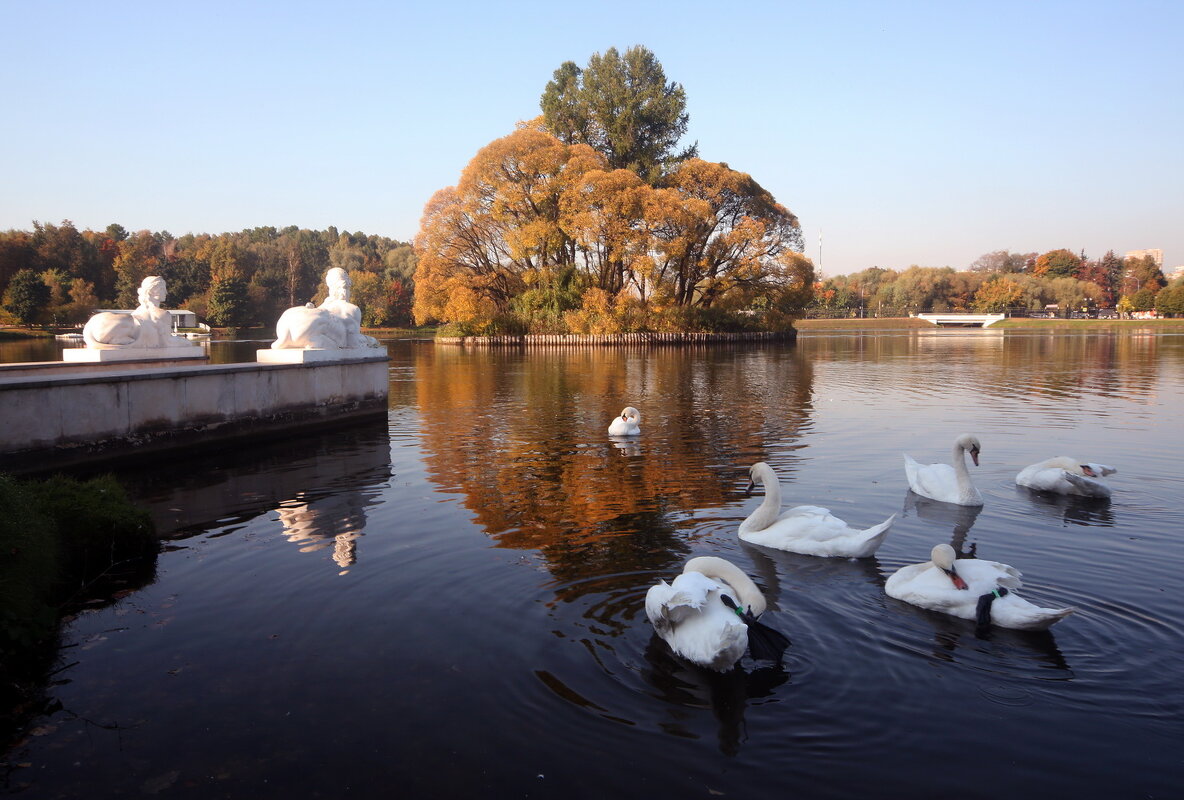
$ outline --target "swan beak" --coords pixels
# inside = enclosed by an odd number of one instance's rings
[[[755,481],[750,478],[750,482],[744,493],[746,497],[751,495],[752,492],[755,487]]]
[[[975,466],[979,466],[979,452],[980,452],[978,448],[972,448],[970,451],[970,455],[972,459]]]
[[[963,578],[956,573],[954,568],[944,570],[951,580],[956,588],[960,590],[968,590],[968,585]]]
[[[1086,465],[1080,465],[1083,472],[1085,476],[1092,477],[1097,477],[1096,473],[1090,466]]]

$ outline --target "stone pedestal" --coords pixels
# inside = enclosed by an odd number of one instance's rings
[[[110,349],[72,348],[63,350],[63,361],[77,363],[113,363],[135,361],[193,359],[209,358],[206,349],[199,346],[181,347],[160,348],[130,348]]]
[[[385,350],[374,348],[354,348],[350,349],[340,348],[291,348],[287,349],[261,349],[257,351],[257,359],[258,363],[281,364],[303,364],[347,361],[372,358],[376,356],[385,356]]]

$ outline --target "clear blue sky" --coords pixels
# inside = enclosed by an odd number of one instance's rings
[[[961,2],[600,2],[70,2],[2,0],[6,44],[0,54],[6,101],[0,124],[0,229],[30,229],[34,220],[100,229],[115,221],[130,229],[215,233],[265,225],[356,230],[408,240],[415,236],[423,206],[435,190],[452,184],[479,148],[539,113],[538,98],[555,68],[568,59],[582,66],[593,52],[644,44],[687,91],[690,131],[703,157],[749,173],[800,217],[810,254],[829,276],[871,267],[950,266],[961,269],[989,250],[1040,251],[1064,247],[1096,257],[1107,251],[1162,247],[1167,268],[1184,263],[1184,2]]]

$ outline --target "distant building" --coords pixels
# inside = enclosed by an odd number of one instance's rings
[[[1146,249],[1125,252],[1125,258],[1142,258],[1150,256],[1154,259],[1156,266],[1162,270],[1163,266],[1163,253],[1162,249]]]
[[[1169,281],[1181,278],[1184,278],[1184,264],[1173,268],[1169,271],[1164,271],[1166,277]]]

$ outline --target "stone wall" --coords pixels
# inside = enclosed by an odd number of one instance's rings
[[[55,369],[52,374],[0,378],[0,469],[19,472],[33,471],[64,463],[270,434],[304,425],[332,423],[358,417],[386,413],[389,388],[388,358],[385,353],[377,357],[311,365],[240,364],[194,365],[126,369],[114,366],[102,371],[63,372]]]

